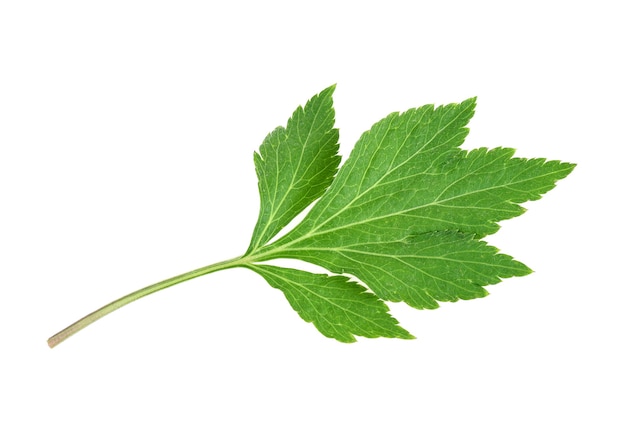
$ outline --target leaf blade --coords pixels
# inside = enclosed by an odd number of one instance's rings
[[[292,307],[306,322],[311,322],[325,336],[347,343],[356,341],[355,335],[371,338],[381,337],[410,339],[414,337],[398,325],[396,320],[388,312],[388,307],[372,293],[367,292],[365,288],[343,276],[331,276],[312,273],[300,270],[267,265],[255,264],[248,267],[261,275],[272,286],[282,291]]]
[[[332,98],[335,86],[331,86],[310,99],[305,105],[297,108],[287,123],[286,127],[278,127],[267,136],[260,147],[259,152],[254,154],[254,159],[261,202],[259,215],[247,254],[268,242],[272,238],[300,212],[323,194],[332,181],[339,165],[340,158],[337,154],[338,148],[338,131],[334,127],[334,112]]]
[[[466,125],[473,115],[475,100],[469,99],[462,103],[438,107],[426,106],[399,114],[392,114],[377,123],[361,137],[347,161],[339,171],[333,184],[296,228],[267,248],[267,259],[282,257],[301,259],[322,266],[335,273],[349,273],[361,280],[383,300],[403,301],[416,308],[437,308],[438,302],[486,296],[484,286],[497,283],[501,278],[529,274],[531,269],[477,240],[498,230],[498,221],[520,215],[525,210],[518,204],[530,200],[535,200],[555,186],[556,181],[570,173],[575,165],[543,159],[522,159],[513,157],[514,150],[504,148],[465,150],[459,148],[468,131]],[[433,260],[421,259],[421,265],[405,258],[419,259],[412,249],[436,249],[439,245],[448,247],[451,256],[465,250],[483,260],[483,270],[472,270],[470,258],[460,269],[451,267],[451,260],[431,271]],[[378,267],[380,275],[389,275],[383,283],[370,271]],[[405,242],[409,239],[420,240],[423,246]],[[390,274],[378,264],[387,264],[394,274]]]

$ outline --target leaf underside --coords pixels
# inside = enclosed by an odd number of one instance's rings
[[[261,210],[247,255],[255,262],[281,258],[299,259],[318,265],[337,275],[330,276],[267,265],[251,264],[250,268],[265,278],[270,285],[283,291],[289,302],[303,319],[314,324],[322,334],[344,342],[354,341],[354,336],[412,338],[410,334],[398,326],[383,301],[404,302],[418,309],[438,308],[439,302],[487,296],[485,286],[498,283],[501,279],[531,273],[529,268],[481,240],[499,229],[498,221],[518,216],[526,210],[518,204],[538,199],[572,171],[575,165],[542,159],[513,158],[514,150],[505,148],[464,150],[459,148],[468,133],[467,124],[474,113],[475,99],[436,108],[430,105],[387,116],[362,135],[347,160],[338,171],[338,133],[334,127],[333,86],[314,97],[303,107],[296,110],[285,128],[279,127],[266,138],[255,158],[261,201]],[[310,211],[290,232],[269,244],[270,240],[298,214],[317,199]],[[344,273],[358,278],[367,288],[348,279]]]

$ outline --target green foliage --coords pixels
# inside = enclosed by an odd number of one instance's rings
[[[312,322],[323,335],[345,342],[355,341],[354,336],[412,338],[389,313],[385,301],[402,302],[419,309],[437,309],[439,302],[487,296],[485,287],[499,282],[501,278],[526,275],[531,270],[480,239],[499,230],[499,221],[521,215],[525,210],[518,204],[539,198],[573,170],[574,164],[538,159],[514,158],[514,150],[505,148],[465,150],[459,148],[468,133],[467,125],[474,112],[475,99],[436,108],[430,105],[387,116],[362,135],[349,157],[339,170],[338,131],[334,128],[333,85],[315,96],[303,107],[296,109],[285,128],[278,127],[266,137],[254,159],[259,182],[260,212],[248,249],[243,256],[195,270],[134,292],[92,313],[51,338],[48,345],[53,346],[104,315],[143,296],[195,277],[232,267],[246,267],[258,273],[272,286],[282,291],[293,308],[306,322]],[[264,264],[279,257],[303,260],[327,269],[333,276]],[[276,239],[277,233],[317,199],[309,212],[290,232]]]
[[[459,148],[468,133],[467,124],[474,113],[475,98],[460,103],[437,107],[430,105],[387,116],[362,136],[328,188],[311,210],[294,229],[273,243],[248,251],[254,261],[282,258],[294,258],[317,264],[336,274],[358,277],[380,300],[402,301],[416,308],[438,308],[438,302],[487,296],[484,286],[497,283],[503,278],[526,275],[531,272],[529,268],[478,239],[499,229],[498,221],[520,215],[524,210],[518,203],[538,199],[574,168],[573,164],[535,159],[513,158],[514,150],[502,148],[466,151]],[[270,273],[254,267],[272,286],[281,289],[304,320],[311,321],[325,335],[345,341],[344,331],[363,336],[407,337],[401,334],[389,335],[389,327],[377,326],[364,317],[365,309],[354,307],[355,300],[362,299],[363,307],[371,298],[371,292],[351,292],[326,282],[329,278],[314,278],[274,266]],[[284,182],[279,192],[268,195],[259,171],[262,210],[269,197],[289,196],[303,208],[320,195],[299,196]],[[333,117],[331,105],[326,105],[309,118],[312,124],[300,126],[303,130],[328,131],[331,126],[316,121]],[[333,165],[318,164],[301,183],[319,178],[327,180],[334,171]],[[333,296],[342,291],[351,296],[340,300],[318,297],[320,288],[327,288]],[[325,137],[317,146],[324,163],[329,160],[330,147]],[[317,100],[328,95],[328,88],[306,105],[304,113],[320,107]],[[288,169],[301,150],[291,150],[285,164]],[[342,324],[342,331],[331,329],[330,324]],[[309,140],[305,148],[314,149],[316,145]],[[378,320],[385,311],[376,311]]]
[[[300,270],[266,265],[253,264],[248,266],[265,278],[272,287],[282,290],[291,305],[305,321],[312,322],[323,335],[345,342],[355,342],[354,334],[365,337],[414,338],[409,333],[397,325],[397,321],[388,314],[388,307],[379,299],[356,282],[349,281],[347,277],[316,274]]]
[[[304,108],[298,107],[288,122],[286,128],[278,127],[266,137],[260,148],[260,153],[254,153],[254,160],[258,178],[261,201],[259,218],[253,234],[248,253],[253,251],[266,243],[307,206],[320,197],[331,183],[341,160],[337,154],[338,148],[338,130],[334,128],[334,110],[332,106],[332,94],[335,87],[330,87],[311,99]]]

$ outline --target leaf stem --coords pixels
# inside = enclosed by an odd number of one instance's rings
[[[50,348],[54,347],[79,331],[83,329],[97,320],[118,309],[136,300],[161,290],[182,282],[217,271],[244,265],[248,263],[248,259],[244,256],[220,262],[187,272],[156,283],[126,295],[104,306],[82,318],[66,328],[49,338],[47,342]]]

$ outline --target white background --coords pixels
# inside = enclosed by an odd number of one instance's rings
[[[0,6],[0,433],[349,434],[626,434],[624,357],[625,305],[623,229],[625,119],[624,16],[617,1],[547,2],[228,2],[149,1],[3,1]],[[575,171],[521,217],[506,222],[490,242],[535,269],[535,274],[499,283],[486,299],[450,304],[426,313],[393,303],[392,312],[418,340],[365,340],[348,346],[325,338],[296,315],[279,292],[248,270],[227,270],[179,285],[122,308],[50,351],[46,338],[103,304],[152,282],[243,253],[257,216],[258,198],[252,155],[268,131],[285,122],[295,107],[333,82],[342,155],[347,155],[360,133],[390,112],[430,103],[443,104],[478,95],[478,105],[466,146],[514,146],[523,157],[543,157],[579,163]]]

